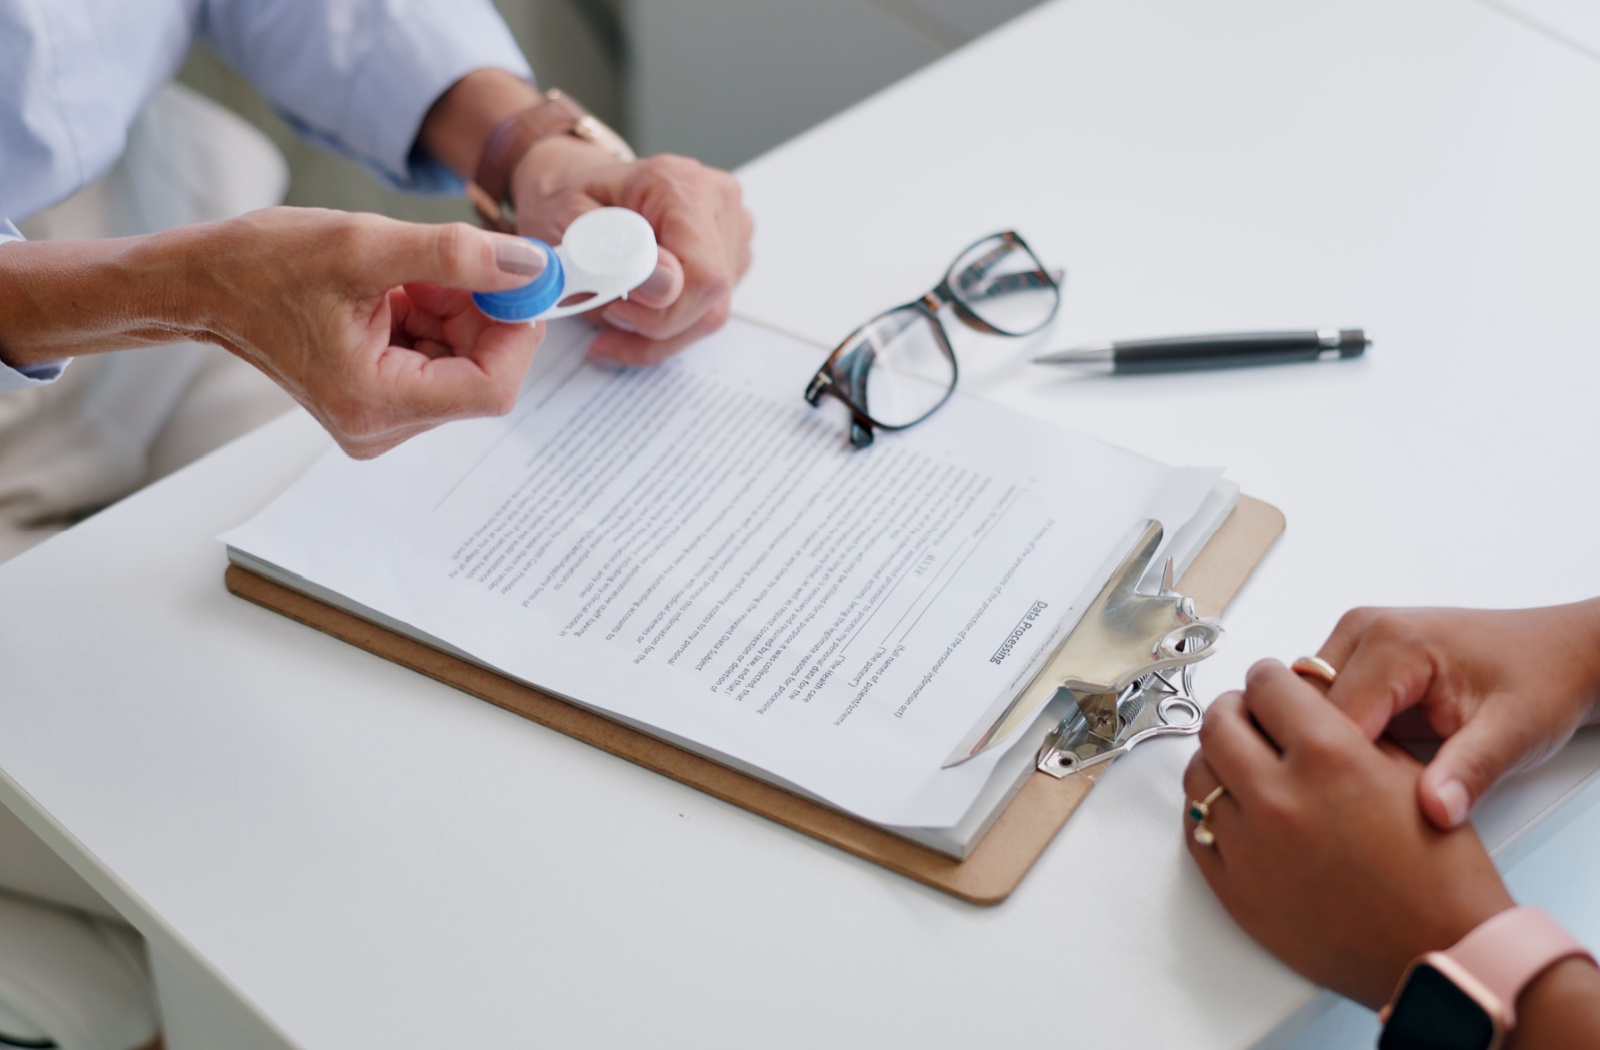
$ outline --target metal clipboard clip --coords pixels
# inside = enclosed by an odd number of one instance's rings
[[[1137,541],[1074,627],[1021,692],[994,717],[986,716],[944,763],[946,769],[1004,743],[1063,688],[1076,700],[1076,709],[1052,730],[1036,764],[1043,771],[1059,777],[1102,762],[1153,736],[1198,731],[1202,711],[1191,695],[1190,666],[1215,650],[1224,633],[1218,621],[1198,615],[1191,599],[1174,591],[1171,560],[1165,566],[1160,590],[1154,595],[1137,590],[1162,542],[1162,525],[1147,520]],[[1181,682],[1174,684],[1174,673],[1181,671]]]
[[[1148,739],[1169,734],[1189,735],[1199,731],[1204,712],[1192,694],[1192,663],[1180,668],[1181,683],[1173,683],[1173,671],[1158,671],[1137,680],[1113,698],[1110,694],[1073,695],[1078,702],[1073,712],[1059,722],[1047,736],[1036,758],[1036,768],[1059,779],[1119,756]],[[1106,732],[1112,710],[1117,724],[1109,736]]]

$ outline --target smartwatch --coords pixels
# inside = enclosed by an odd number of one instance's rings
[[[510,197],[510,179],[516,165],[536,142],[555,135],[570,135],[600,147],[622,162],[635,160],[635,154],[622,138],[569,96],[558,90],[545,91],[541,101],[503,121],[491,134],[485,146],[473,179],[467,186],[467,194],[484,225],[501,232],[515,232],[515,218]]]
[[[1379,1012],[1384,1025],[1378,1050],[1496,1050],[1516,1024],[1516,998],[1529,983],[1555,963],[1575,955],[1595,961],[1587,949],[1541,909],[1516,906],[1487,919],[1448,950],[1429,952],[1415,960],[1407,969],[1391,1002]]]

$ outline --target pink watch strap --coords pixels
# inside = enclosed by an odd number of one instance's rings
[[[1504,1004],[1507,1026],[1515,1024],[1515,1001],[1525,986],[1556,961],[1578,955],[1594,962],[1592,954],[1549,915],[1538,908],[1522,906],[1503,911],[1484,921],[1444,953],[1478,979]]]

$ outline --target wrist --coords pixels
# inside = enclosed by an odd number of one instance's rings
[[[120,289],[122,301],[131,304],[141,342],[214,341],[213,308],[219,300],[216,285],[228,267],[225,247],[232,221],[177,227],[155,234],[131,239],[111,264],[116,271],[108,286]]]
[[[571,185],[573,177],[581,173],[621,163],[617,155],[601,145],[570,135],[553,135],[534,143],[512,169],[509,185],[510,202],[520,215],[538,208],[537,202],[551,199]]]
[[[1488,918],[1446,950],[1426,952],[1411,964],[1388,1005],[1379,1013],[1384,1025],[1379,1050],[1418,1050],[1424,1046],[1438,1050],[1501,1050],[1519,1029],[1522,1011],[1532,994],[1536,1003],[1541,993],[1535,990],[1547,973],[1560,967],[1564,972],[1544,995],[1568,992],[1566,963],[1578,958],[1591,968],[1595,965],[1586,948],[1544,911],[1529,907],[1513,907]]]
[[[1505,1050],[1565,1045],[1594,1046],[1600,1039],[1600,969],[1584,957],[1569,957],[1554,964],[1529,982],[1517,1001],[1519,1023],[1505,1043]]]
[[[572,188],[572,172],[635,160],[633,152],[625,141],[572,98],[553,89],[541,96],[538,102],[504,120],[490,135],[468,187],[468,195],[486,227],[515,233],[519,218],[534,219],[547,196]]]
[[[1373,960],[1372,974],[1375,979],[1364,993],[1352,996],[1369,1008],[1382,1012],[1392,1003],[1414,963],[1431,953],[1449,949],[1491,918],[1517,905],[1497,876],[1491,886],[1485,879],[1482,886],[1463,886],[1460,878],[1439,883],[1435,907],[1416,909],[1417,924],[1394,931],[1398,935],[1381,957]]]
[[[481,69],[470,73],[454,84],[435,102],[425,117],[418,136],[418,145],[468,181],[473,178],[485,148],[496,129],[509,118],[537,104],[544,97],[527,81],[505,70]]]

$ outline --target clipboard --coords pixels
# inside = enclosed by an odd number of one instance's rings
[[[1061,779],[1035,770],[966,859],[957,860],[876,826],[690,752],[377,625],[234,565],[229,565],[224,582],[234,594],[467,693],[968,902],[991,906],[1009,897],[1110,763]],[[1177,584],[1203,615],[1216,616],[1224,610],[1286,527],[1284,517],[1274,506],[1244,495]]]

